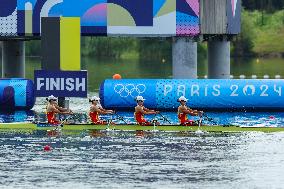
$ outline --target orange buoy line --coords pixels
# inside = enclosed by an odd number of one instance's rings
[[[113,79],[122,79],[121,75],[119,74],[114,74],[113,77]]]

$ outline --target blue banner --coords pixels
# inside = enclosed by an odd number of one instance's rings
[[[189,99],[188,106],[193,108],[218,109],[284,109],[284,96],[282,91],[284,86],[284,80],[260,79],[239,80],[207,79],[195,79],[189,80],[167,79],[129,80],[105,80],[101,96],[105,107],[110,108],[132,108],[136,105],[134,99],[138,94],[146,98],[145,105],[150,108],[169,109],[175,109],[179,106],[179,102],[176,101],[180,96],[184,96]]]
[[[0,79],[0,109],[3,110],[11,109],[13,110],[26,109],[32,109],[35,103],[34,88],[33,82],[30,80],[18,78],[12,78],[10,79]]]
[[[129,80],[125,79],[127,80],[106,80],[103,87],[104,89],[104,94],[101,93],[100,95],[102,102],[106,105],[104,106],[108,107],[127,108],[132,107],[134,108],[136,104],[135,97],[141,95],[146,99],[145,104],[147,106],[153,106],[153,104],[156,100],[155,95],[155,90],[156,90],[155,86],[156,80],[144,79],[146,80]]]
[[[47,96],[52,95],[59,97],[87,97],[87,71],[53,71],[37,70],[34,72],[35,88],[35,95],[38,97],[43,97]]]

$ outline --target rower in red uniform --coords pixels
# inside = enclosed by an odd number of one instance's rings
[[[100,114],[112,114],[115,112],[112,110],[107,110],[102,107],[100,103],[100,98],[95,96],[94,96],[89,99],[89,102],[91,102],[90,110],[89,114],[92,124],[100,125],[101,124],[107,124],[107,121],[105,120],[100,120],[99,115]]]
[[[197,125],[194,120],[188,120],[187,116],[188,114],[192,116],[198,116],[203,114],[203,111],[193,110],[186,106],[186,102],[189,100],[184,97],[185,96],[181,96],[178,100],[179,101],[181,105],[178,108],[178,118],[180,122],[180,125],[187,126],[192,126]]]
[[[60,122],[58,120],[57,121],[55,116],[57,113],[62,114],[72,114],[72,111],[67,109],[68,108],[63,108],[58,106],[57,102],[57,98],[52,95],[46,98],[46,99],[48,102],[46,109],[47,120],[49,124],[60,124]]]
[[[149,122],[148,121],[144,119],[144,114],[158,114],[159,112],[160,111],[150,110],[144,107],[144,104],[143,106],[145,99],[141,96],[137,96],[136,98],[137,106],[135,108],[135,112],[134,114],[136,122],[140,125],[146,126],[153,125],[153,123]],[[160,123],[156,123],[157,126]]]

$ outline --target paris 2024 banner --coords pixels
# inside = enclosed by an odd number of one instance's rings
[[[259,79],[254,80],[252,79],[245,80],[203,79],[182,80],[174,79],[127,79],[123,80],[105,80],[101,86],[101,91],[100,96],[105,107],[118,108],[133,108],[136,104],[135,97],[139,95],[145,98],[145,107],[164,109],[175,109],[179,106],[179,102],[177,100],[180,96],[184,96],[189,99],[188,106],[193,108],[216,109],[284,109],[284,99],[282,91],[284,86],[284,80],[278,79],[279,80]]]

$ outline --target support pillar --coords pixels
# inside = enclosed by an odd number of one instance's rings
[[[24,41],[3,41],[2,44],[2,78],[14,78],[12,77],[21,78],[25,78],[25,45]]]
[[[219,41],[215,40],[211,40],[213,41],[208,41],[208,78],[211,79],[230,79],[230,41],[222,40]]]
[[[196,79],[197,77],[197,42],[195,42],[191,39],[186,38],[182,37],[184,38],[174,38],[172,47],[173,73],[173,78],[176,79]]]

